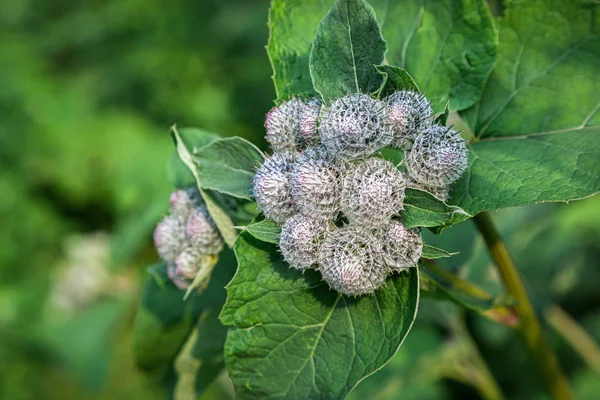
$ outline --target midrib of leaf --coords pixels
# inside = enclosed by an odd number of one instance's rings
[[[357,69],[356,65],[357,65],[354,49],[351,29],[350,18],[350,12],[348,4],[347,0],[345,3],[346,9],[347,24],[348,28],[347,28],[349,40],[351,55],[352,53],[353,69],[356,89],[356,93],[360,93],[360,91],[357,73]]]
[[[520,91],[529,87],[537,79],[548,74],[553,69],[561,63],[574,52],[591,39],[595,39],[598,35],[590,35],[574,47],[568,50],[545,70],[526,81],[520,86],[514,89],[505,102],[492,116],[484,125],[480,131],[475,134],[476,137],[481,137],[489,127],[493,121],[497,118],[512,101]],[[518,72],[520,61],[517,63],[515,76]],[[476,121],[479,121],[479,115],[480,107],[478,110]],[[522,56],[521,58],[518,60],[522,60]],[[516,76],[515,81],[516,83]]]
[[[321,328],[316,337],[315,342],[311,350],[310,354],[302,366],[298,371],[294,377],[291,381],[284,395],[285,396],[288,394],[297,379],[306,367],[309,361],[313,359],[316,349],[319,343],[326,326],[334,312],[340,299],[343,296],[338,295],[329,313],[326,317],[322,324]],[[313,366],[313,382],[315,369]],[[295,335],[295,334],[289,337],[291,337]]]
[[[515,140],[528,139],[532,139],[536,137],[542,136],[546,136],[558,134],[571,133],[578,133],[600,129],[600,127],[594,126],[585,126],[589,121],[600,109],[600,102],[586,119],[582,125],[576,127],[557,130],[552,131],[538,132],[529,134],[521,135],[510,136],[492,137],[488,137],[474,141],[474,143],[480,142],[493,141]]]

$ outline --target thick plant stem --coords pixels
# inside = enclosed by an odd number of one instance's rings
[[[549,394],[556,400],[571,400],[573,396],[567,380],[560,369],[557,359],[543,336],[542,330],[539,322],[519,274],[503,241],[493,222],[489,213],[485,212],[474,217],[475,223],[486,243],[489,251],[497,266],[507,292],[517,300],[519,304],[516,308],[520,321],[519,331],[524,343],[537,365],[547,387]]]

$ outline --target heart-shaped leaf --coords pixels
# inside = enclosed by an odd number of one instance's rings
[[[525,2],[509,2],[505,15],[499,23],[500,39],[497,65],[488,81],[480,103],[461,113],[476,137],[470,149],[469,169],[453,189],[451,202],[474,214],[484,211],[548,201],[566,201],[583,198],[600,191],[600,82],[597,72],[600,68],[600,36],[594,22],[599,20],[595,8],[574,0],[534,0]]]
[[[344,398],[360,380],[378,370],[395,354],[411,327],[416,315],[419,296],[418,270],[414,268],[389,278],[386,285],[373,296],[349,298],[330,290],[316,271],[310,270],[303,274],[290,268],[282,259],[275,245],[259,241],[245,231],[239,236],[235,249],[239,264],[237,274],[227,287],[228,299],[221,315],[221,321],[230,328],[225,347],[227,369],[235,385],[237,396],[244,399],[283,398],[293,399],[326,397],[331,399]]]
[[[321,95],[326,102],[353,93],[370,93],[376,91],[381,85],[383,78],[374,66],[383,63],[386,47],[386,43],[382,35],[372,7],[364,0],[336,0],[332,8],[318,25],[310,56],[310,72],[314,87]]]

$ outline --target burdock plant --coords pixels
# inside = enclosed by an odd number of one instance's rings
[[[485,1],[369,2],[365,0],[305,1],[273,0],[269,17],[270,38],[268,46],[277,98],[265,121],[268,155],[242,138],[220,138],[200,130],[172,128],[178,157],[170,169],[180,190],[170,197],[171,211],[154,231],[157,253],[164,260],[153,269],[138,318],[136,347],[139,363],[181,393],[188,389],[193,398],[218,374],[207,374],[205,367],[226,368],[240,399],[284,398],[289,399],[344,398],[362,380],[385,366],[409,333],[417,312],[421,289],[451,301],[493,321],[517,328],[553,399],[572,399],[569,386],[549,346],[513,261],[488,211],[543,202],[576,200],[600,192],[600,136],[598,132],[598,45],[596,7],[577,0],[507,1],[503,17],[495,22]],[[497,272],[484,274],[503,282],[507,296],[496,299],[433,261],[453,254],[425,243],[422,234],[428,230],[437,234],[472,217],[490,251]],[[503,395],[479,356],[480,375],[471,375],[472,358],[457,361],[456,378],[471,385],[486,398],[499,399]],[[224,242],[215,270],[202,267],[206,255],[215,259]],[[195,367],[179,383],[182,359]],[[186,303],[177,286],[188,287]]]

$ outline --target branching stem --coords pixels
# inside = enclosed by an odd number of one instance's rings
[[[540,324],[521,279],[505,244],[495,226],[489,213],[485,212],[475,216],[474,221],[485,241],[492,257],[495,262],[507,292],[519,302],[516,308],[520,321],[519,331],[525,345],[536,363],[551,396],[556,400],[571,400],[573,396],[567,380],[563,374],[552,350],[544,338]]]

